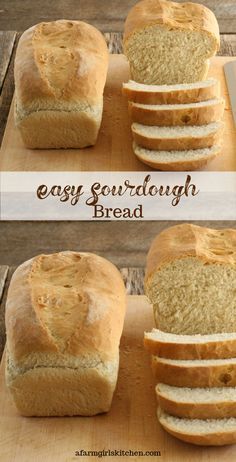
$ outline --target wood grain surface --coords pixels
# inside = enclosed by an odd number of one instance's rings
[[[133,461],[159,460],[165,462],[191,462],[231,462],[235,460],[235,446],[217,447],[200,447],[184,443],[167,434],[161,427],[157,421],[156,414],[156,400],[154,390],[155,383],[151,371],[149,354],[143,349],[143,334],[154,326],[152,309],[145,297],[139,296],[127,297],[127,310],[120,348],[120,366],[117,386],[110,411],[106,414],[90,417],[46,418],[25,418],[18,415],[9,393],[6,389],[4,377],[4,361],[2,361],[0,372],[0,410],[1,414],[0,425],[0,449],[1,459],[5,462],[61,462],[79,460],[75,455],[75,451],[81,449],[93,451],[112,450],[116,449],[138,451],[160,451],[160,457],[135,456],[127,457],[110,457],[109,460],[126,460]],[[82,456],[84,462],[91,460],[91,457]]]
[[[11,57],[16,35],[16,33],[11,31],[5,31],[7,32],[0,31],[0,91],[1,93],[2,86],[7,72]]]
[[[49,2],[46,0],[26,0],[22,1],[18,0],[1,0],[0,13],[0,30],[24,30],[40,21],[49,21],[61,18],[70,19],[79,19],[89,22],[103,31],[123,31],[124,23],[126,17],[130,9],[138,0],[59,0],[55,2]],[[221,33],[236,33],[236,6],[234,0],[201,0],[201,3],[213,10],[218,20]],[[191,0],[198,4],[200,0]]]
[[[57,150],[31,150],[25,148],[20,136],[19,130],[15,127],[13,113],[13,103],[11,108],[2,144],[0,158],[0,171],[27,171],[31,172],[40,171],[142,171],[153,170],[137,159],[133,152],[132,145],[132,138],[130,126],[131,122],[128,114],[127,101],[122,94],[122,83],[129,79],[129,68],[127,60],[123,54],[111,54],[108,73],[104,94],[104,101],[103,120],[96,145],[90,148]],[[209,76],[217,78],[220,82],[222,95],[225,99],[224,123],[225,121],[224,142],[220,155],[201,169],[207,171],[236,171],[236,158],[235,154],[236,134],[224,74],[223,65],[234,58],[224,57],[214,57],[211,61]]]

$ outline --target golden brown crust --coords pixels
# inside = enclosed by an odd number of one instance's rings
[[[185,104],[199,102],[208,100],[213,99],[220,96],[219,82],[215,81],[212,85],[204,88],[197,88],[182,90],[174,90],[166,92],[150,91],[144,91],[140,90],[130,89],[126,87],[123,88],[123,93],[128,99],[128,100],[136,103],[145,104]]]
[[[151,246],[147,257],[146,280],[146,284],[154,272],[172,261],[188,257],[195,257],[207,264],[224,264],[236,267],[236,229],[230,229],[218,230],[202,227],[188,223],[184,223],[166,229],[156,237]]]
[[[222,128],[217,130],[213,133],[211,133],[206,136],[199,137],[187,136],[179,138],[160,138],[152,138],[139,133],[132,127],[133,138],[137,145],[141,146],[147,149],[153,150],[166,151],[172,151],[170,150],[179,151],[196,149],[200,149],[213,146],[214,144],[218,144],[221,138],[222,134]]]
[[[177,364],[172,364],[167,361],[162,360],[156,356],[152,356],[152,368],[155,379],[159,382],[174,386],[181,387],[195,388],[202,387],[220,387],[225,386],[232,387],[236,387],[236,359],[234,363],[214,364],[214,363],[206,365],[197,364],[193,366],[183,365],[181,361]]]
[[[15,80],[17,104],[20,110],[29,111],[36,109],[51,109],[61,107],[61,109],[81,103],[85,103],[89,105],[96,105],[101,99],[105,82],[108,64],[108,52],[105,40],[100,32],[89,24],[79,21],[58,20],[53,22],[37,24],[24,32],[19,41],[15,61]]]
[[[164,26],[173,30],[199,31],[203,31],[212,36],[215,41],[215,52],[219,49],[220,44],[219,27],[214,13],[205,6],[200,4],[192,3],[179,3],[163,0],[142,0],[135,5],[130,11],[125,22],[124,35],[124,44],[125,46],[131,35],[138,31],[153,25],[159,25]]]
[[[201,158],[195,160],[177,161],[166,162],[150,161],[147,157],[139,155],[138,153],[134,151],[136,156],[140,161],[153,168],[157,170],[166,171],[190,171],[197,170],[205,166],[209,161],[213,160],[216,156],[220,154],[221,150],[219,146],[219,150],[214,150],[211,155],[205,156]]]
[[[71,252],[67,251],[56,254],[38,256],[18,267],[12,278],[8,293],[6,308],[6,324],[9,353],[16,366],[22,364],[25,358],[32,353],[55,353],[60,356],[88,357],[97,354],[103,361],[117,359],[117,353],[124,320],[125,306],[125,290],[122,278],[117,268],[108,261],[94,254]]]
[[[206,125],[212,122],[218,121],[222,118],[224,110],[224,102],[223,98],[220,98],[217,103],[205,106],[200,106],[181,108],[175,108],[169,109],[164,106],[157,110],[153,109],[151,105],[147,108],[136,105],[136,103],[129,102],[129,111],[132,122],[136,122],[144,125],[155,126],[179,126]]]
[[[171,342],[158,340],[154,340],[149,338],[144,338],[144,345],[147,350],[153,355],[169,359],[185,360],[204,359],[221,359],[232,358],[236,357],[236,339],[232,339],[230,340],[225,338],[219,341],[207,341],[207,339],[205,343],[198,343],[196,338],[196,343],[188,343],[187,341],[184,343]]]
[[[236,417],[236,402],[230,401],[225,401],[214,403],[196,403],[176,401],[169,399],[164,393],[159,390],[157,385],[156,389],[157,399],[160,407],[169,414],[174,416],[179,417],[194,419],[212,419]]]

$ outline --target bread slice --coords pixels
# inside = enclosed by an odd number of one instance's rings
[[[186,360],[201,359],[223,359],[236,357],[236,333],[224,333],[205,335],[195,334],[197,335],[181,335],[164,332],[153,328],[151,332],[145,332],[144,337],[144,346],[151,354],[170,359]]]
[[[133,147],[134,152],[140,161],[155,169],[166,171],[191,171],[199,169],[206,165],[210,161],[214,159],[221,151],[220,145],[215,145],[209,148],[205,148],[192,150],[176,151],[158,151],[150,150],[143,148],[139,146],[134,142]]]
[[[161,408],[173,416],[195,419],[211,419],[231,417],[236,417],[236,387],[204,388],[191,388],[170,386],[159,382],[155,389],[158,402]]]
[[[208,71],[209,58],[214,55],[219,48],[220,40],[218,23],[213,12],[203,5],[192,3],[179,3],[163,0],[143,0],[135,5],[130,11],[125,23],[124,38],[124,52],[129,61],[132,79],[141,83],[162,85],[194,82],[205,79]]]
[[[195,419],[185,419],[172,416],[168,414],[159,407],[157,414],[159,422],[166,431],[177,438],[183,441],[198,445],[209,446],[215,445],[220,446],[232,444],[236,443],[236,418],[208,419],[209,420]]]
[[[132,132],[134,140],[138,145],[151,150],[170,151],[172,150],[179,151],[195,149],[200,149],[212,146],[219,143],[222,133],[224,124],[221,122],[214,122],[207,125],[199,126],[187,126],[181,127],[177,126],[169,127],[149,126],[136,123],[132,123]]]
[[[132,122],[137,122],[140,124],[152,126],[154,125],[159,126],[183,126],[204,125],[221,120],[224,110],[224,102],[223,98],[216,98],[209,100],[196,103],[183,104],[151,105],[129,102],[129,110]]]
[[[236,229],[214,229],[187,223],[181,223],[167,228],[157,235],[152,244],[148,253],[145,280],[145,292],[153,306],[156,325],[160,330],[177,334],[185,334],[189,335],[200,334],[227,333],[236,332],[236,314],[235,305],[236,283]]]
[[[206,80],[188,84],[164,85],[148,85],[139,83],[131,80],[128,82],[123,84],[123,93],[130,101],[138,103],[149,104],[182,104],[204,101],[212,99],[220,95],[219,80],[212,78]]]
[[[191,360],[179,360],[159,358],[158,356],[152,356],[152,369],[157,382],[162,382],[166,384],[181,387],[188,387],[192,388],[205,387],[221,387],[223,386],[232,387],[236,386],[236,358],[226,359]]]

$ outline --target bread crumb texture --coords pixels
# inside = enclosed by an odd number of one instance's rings
[[[153,306],[156,324],[160,330],[177,334],[209,334],[221,332],[236,332],[236,231],[232,229],[216,230],[201,227],[189,224],[183,224],[169,228],[161,233],[154,241],[148,254],[146,278],[146,292]]]
[[[203,5],[191,3],[179,3],[163,0],[143,0],[135,5],[130,11],[126,20],[124,38],[124,50],[130,64],[131,77],[134,81],[151,85],[156,84],[160,85],[167,84],[187,83],[202,80],[206,77],[209,65],[208,61],[210,57],[214,55],[219,48],[219,30],[217,21],[213,12]]]

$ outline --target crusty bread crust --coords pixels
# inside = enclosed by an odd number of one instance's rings
[[[205,340],[205,343],[199,343],[197,339],[196,339],[195,343],[189,342],[182,343],[166,341],[159,340],[154,340],[148,337],[144,337],[144,345],[147,350],[153,355],[169,359],[185,360],[204,359],[221,359],[232,358],[236,357],[236,338],[232,339],[222,338],[222,340],[214,341]],[[205,337],[203,335],[201,338]]]
[[[160,109],[154,109],[151,105],[148,107],[141,107],[135,103],[129,102],[129,111],[132,122],[136,122],[144,125],[155,126],[181,126],[206,125],[212,122],[221,120],[224,110],[224,98],[219,98],[218,102],[214,104],[210,104],[207,106],[197,106],[193,107],[179,108],[178,107],[171,109],[167,108],[163,105]]]
[[[216,129],[216,131],[205,136],[193,137],[195,136],[188,136],[176,138],[162,138],[161,136],[157,138],[146,136],[139,132],[132,126],[132,130],[133,138],[136,144],[150,150],[169,151],[173,150],[176,151],[181,151],[186,150],[199,149],[213,146],[215,143],[216,145],[220,142],[223,130],[223,125],[220,129]]]
[[[207,264],[226,264],[235,267],[236,263],[236,255],[235,251],[236,245],[236,229],[231,229],[217,230],[198,226],[193,224],[185,223],[170,227],[161,232],[154,240],[149,250],[147,258],[147,263],[145,281],[147,286],[153,273],[158,270],[163,266],[173,261],[188,257],[195,257]]]
[[[191,3],[179,3],[163,0],[143,0],[139,2],[130,10],[125,23],[124,34],[124,46],[125,48],[131,35],[140,30],[156,25],[161,25],[174,30],[199,31],[203,31],[215,38],[215,52],[219,50],[220,42],[219,27],[214,13],[205,6],[201,4]]]
[[[157,399],[160,407],[169,414],[174,416],[179,417],[194,419],[216,419],[225,418],[236,417],[236,402],[226,400],[221,402],[211,402],[207,403],[197,402],[187,402],[189,403],[173,400],[166,396],[164,392],[159,389],[157,384],[156,391]]]
[[[101,33],[94,27],[81,21],[58,20],[58,21],[40,23],[25,31],[20,38],[16,54],[14,71],[17,101],[20,108],[28,111],[35,110],[36,102],[43,109],[56,109],[59,104],[63,110],[63,104],[76,105],[83,102],[89,105],[96,105],[102,94],[105,82],[108,63],[108,52],[105,40]]]
[[[160,408],[159,408],[157,413],[159,422],[166,431],[177,438],[183,441],[197,445],[208,446],[220,446],[232,444],[236,443],[236,429],[227,432],[222,429],[222,432],[214,432],[206,434],[196,434],[184,433],[180,431],[175,427],[167,423],[163,414]],[[190,423],[191,426],[191,420]]]
[[[201,158],[190,160],[174,161],[176,160],[165,162],[158,162],[158,160],[154,161],[150,160],[148,156],[142,155],[134,149],[135,154],[140,161],[153,168],[157,170],[166,171],[190,171],[197,170],[205,166],[209,161],[213,160],[216,156],[220,154],[221,150],[220,145],[218,150],[214,150],[211,155],[205,156],[205,155]]]
[[[13,275],[9,289],[6,305],[6,325],[8,340],[8,350],[16,366],[22,366],[27,355],[34,353],[53,353],[80,356],[96,353],[100,353],[105,361],[116,356],[123,324],[125,308],[125,290],[122,278],[117,268],[107,260],[94,254],[67,251],[49,255],[40,255],[20,265]],[[67,302],[67,319],[64,315],[64,308],[60,308],[63,300]],[[58,304],[57,314],[50,318],[50,313]]]
[[[232,387],[236,387],[236,358],[234,363],[228,363],[227,361],[223,364],[217,364],[209,362],[208,364],[200,365],[199,363],[191,366],[190,365],[182,364],[182,361],[179,361],[179,364],[174,364],[169,362],[156,356],[152,356],[152,368],[155,379],[159,382],[174,386],[181,387],[195,388],[198,387],[220,387],[225,386]]]
[[[96,123],[96,130],[88,124],[87,135],[88,141],[87,145],[95,144],[94,138],[100,126],[102,114],[103,92],[107,72],[109,55],[105,39],[97,29],[86,23],[79,21],[58,20],[48,23],[41,23],[34,26],[24,32],[20,39],[16,54],[14,72],[15,79],[16,99],[15,121],[17,126],[22,132],[23,140],[27,147],[33,148],[82,147],[80,127],[80,112]],[[77,139],[74,131],[74,141],[70,143],[71,132],[67,128],[67,119],[73,116],[72,125],[78,128]],[[55,141],[54,124],[61,126],[60,147]],[[47,133],[44,130],[44,120],[46,111],[53,111],[47,119],[48,127]],[[35,135],[35,124],[37,124],[40,136]],[[94,116],[90,114],[91,110],[95,112]],[[62,118],[59,120],[58,112]]]
[[[147,104],[183,104],[199,102],[208,100],[213,99],[220,96],[220,90],[218,81],[214,81],[211,86],[200,88],[196,88],[181,90],[174,90],[162,92],[160,91],[146,91],[138,89],[137,90],[126,87],[128,86],[123,87],[123,93],[128,99],[128,100],[136,103]]]
[[[6,306],[7,353],[8,357],[6,368],[7,383],[11,391],[19,412],[25,415],[92,415],[109,410],[117,378],[119,359],[119,344],[123,326],[125,310],[125,289],[121,275],[117,268],[108,261],[94,254],[71,252],[67,251],[56,254],[38,256],[24,263],[15,271],[10,284]]]

